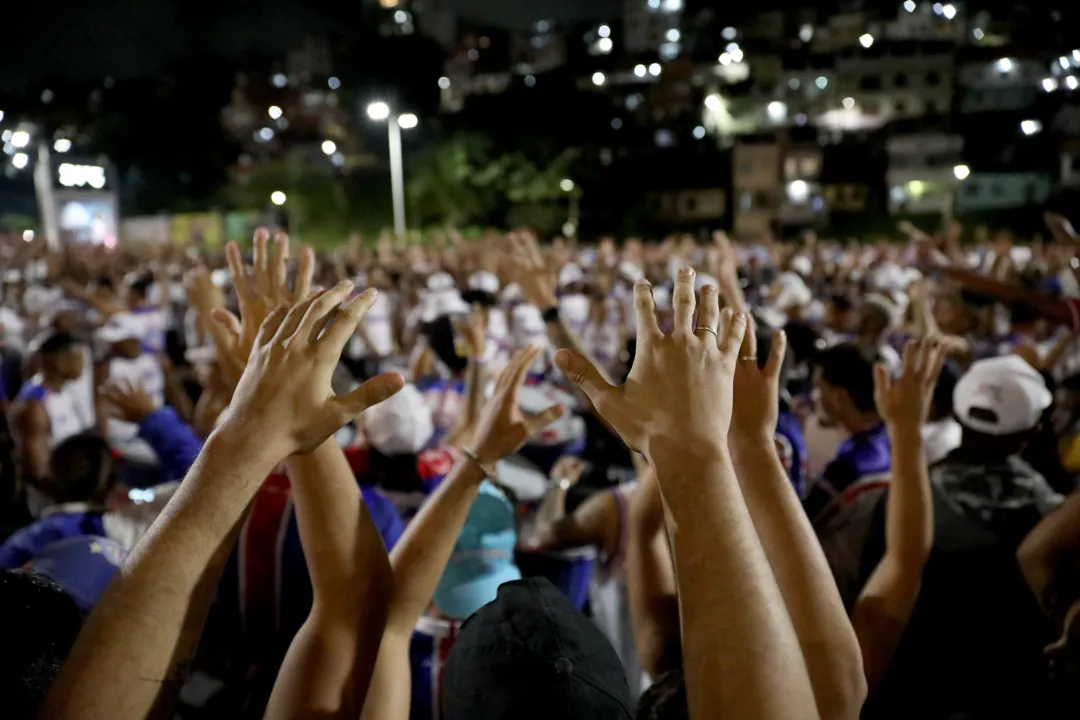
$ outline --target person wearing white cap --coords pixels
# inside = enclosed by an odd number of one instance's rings
[[[963,429],[960,446],[931,468],[931,479],[935,487],[957,512],[980,522],[1014,549],[1045,514],[1057,507],[1062,501],[1043,476],[1021,458],[1020,454],[1039,426],[1053,399],[1041,375],[1019,356],[1006,355],[975,362],[957,384],[953,396],[954,412]]]

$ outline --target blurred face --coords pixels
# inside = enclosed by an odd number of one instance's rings
[[[837,332],[846,332],[852,330],[853,321],[852,314],[851,308],[841,309],[833,303],[829,303],[826,308],[823,320],[824,327]]]
[[[72,332],[75,328],[77,319],[77,315],[71,311],[64,311],[56,315],[53,322],[53,329],[57,332]]]
[[[837,427],[846,405],[846,394],[842,389],[834,387],[822,377],[820,371],[815,371],[814,380],[814,398],[820,425],[827,428]]]
[[[128,359],[134,359],[140,356],[142,350],[140,341],[137,339],[127,339],[113,344],[113,350],[114,354],[120,357]]]
[[[72,347],[59,354],[56,359],[56,366],[59,373],[62,377],[68,380],[74,380],[79,378],[83,373],[85,365],[84,355],[78,347]]]
[[[938,298],[933,310],[935,320],[942,332],[949,334],[963,334],[967,327],[967,312],[960,298],[953,295],[949,295]]]

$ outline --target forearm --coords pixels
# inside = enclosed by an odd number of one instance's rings
[[[698,720],[717,717],[756,717],[804,719],[816,716],[813,691],[790,618],[740,492],[729,456],[719,452],[708,457],[688,458],[685,447],[666,456],[659,452],[653,456],[668,517],[679,595],[684,670],[691,718]]]
[[[481,471],[471,462],[463,459],[455,466],[450,475],[436,490],[410,524],[390,555],[394,586],[387,624],[388,633],[409,634],[431,601],[470,509],[478,494],[483,477]]]
[[[555,484],[551,486],[545,495],[541,505],[536,514],[536,534],[542,544],[546,545],[554,541],[553,532],[554,526],[565,517],[565,504],[568,486],[564,487],[557,478]]]
[[[886,514],[886,553],[898,567],[920,578],[933,543],[933,511],[929,477],[924,455],[922,438],[919,427],[900,428],[890,425],[888,429],[892,450],[892,479],[889,490]]]
[[[267,708],[267,718],[287,718],[317,714],[321,717],[357,718],[361,713],[382,639],[392,582],[388,560],[380,537],[366,509],[359,488],[341,449],[332,438],[309,455],[292,456],[287,462],[299,531],[313,590],[312,611],[290,645]]]
[[[829,718],[857,718],[866,696],[866,685],[859,645],[828,563],[808,518],[777,456],[772,437],[763,437],[740,442],[730,441],[736,475],[756,532],[788,611],[803,654],[821,716]]]
[[[662,503],[654,476],[652,479],[644,478],[640,481],[630,516],[630,531],[627,547],[627,568],[626,577],[629,611],[636,649],[644,670],[654,678],[680,664],[679,614],[674,569],[665,531]]]
[[[373,599],[373,589],[384,590],[390,579],[390,567],[382,539],[371,519],[348,461],[332,437],[310,454],[292,456],[285,462],[291,483],[297,522],[306,563],[312,583],[314,607],[319,611],[341,616],[339,621],[349,626],[368,620],[359,603]]]
[[[1018,549],[1017,556],[1020,567],[1029,586],[1041,603],[1046,589],[1059,571],[1068,567],[1080,553],[1080,492],[1074,492],[1061,507],[1048,515],[1030,532]]]
[[[223,435],[211,438],[185,482],[130,555],[89,618],[48,697],[43,716],[63,718],[167,717],[195,649],[223,566],[247,506],[274,462],[254,447],[239,445]],[[115,683],[117,677],[129,678],[125,683]]]

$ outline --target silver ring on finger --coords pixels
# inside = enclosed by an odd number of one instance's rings
[[[705,331],[709,333],[713,334],[714,337],[718,339],[718,334],[717,330],[707,325],[702,325],[704,326],[699,326],[695,332]]]
[[[738,358],[739,362],[752,362],[757,363],[758,359],[756,355],[751,355]]]

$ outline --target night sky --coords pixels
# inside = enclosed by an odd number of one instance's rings
[[[359,0],[347,4],[338,0],[230,0],[213,4],[210,14],[192,6],[206,6],[202,3],[187,3],[180,0],[34,0],[4,3],[4,36],[0,43],[0,89],[14,91],[46,78],[61,77],[75,82],[92,81],[109,75],[120,78],[167,73],[173,57],[202,53],[234,58],[249,54],[277,55],[307,35],[342,29],[351,20],[359,22]],[[448,0],[466,19],[511,29],[527,26],[530,22],[545,17],[568,21],[608,17],[619,8],[621,0],[515,0],[506,3],[487,0]]]

